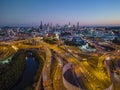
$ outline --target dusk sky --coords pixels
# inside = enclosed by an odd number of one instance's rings
[[[71,22],[71,24],[76,24],[79,20],[80,25],[120,25],[120,0],[0,0],[0,26],[11,25],[15,26],[16,25],[22,25],[26,26],[33,25],[39,25],[41,20],[43,21],[43,23],[51,22],[54,24],[58,23],[59,24],[68,24],[68,22]]]

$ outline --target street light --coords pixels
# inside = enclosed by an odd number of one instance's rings
[[[106,59],[106,60],[110,60],[110,59],[109,55]]]
[[[120,52],[120,50],[116,51],[119,52]]]

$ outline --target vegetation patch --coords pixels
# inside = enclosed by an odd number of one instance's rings
[[[0,69],[1,73],[0,74],[0,89],[3,90],[7,90],[17,83],[17,82],[22,74],[23,70],[24,72],[25,62],[25,51],[23,50],[19,50],[13,57],[11,62],[7,64],[0,64]]]

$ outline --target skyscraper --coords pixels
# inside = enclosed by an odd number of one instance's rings
[[[49,22],[47,25],[47,30],[49,33],[50,27]]]
[[[68,24],[68,28],[72,27],[71,26],[70,21]]]
[[[43,28],[42,20],[39,27],[41,31]]]
[[[79,28],[79,22],[77,22],[77,31]]]

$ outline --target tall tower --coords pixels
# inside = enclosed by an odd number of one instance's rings
[[[50,26],[51,30],[53,28],[52,23],[51,21]]]
[[[67,25],[70,25],[70,21],[69,24]]]
[[[42,20],[39,27],[40,27],[40,30],[44,29],[43,28],[43,27]]]
[[[47,31],[51,30],[50,29],[50,26],[48,22],[47,27]]]
[[[77,31],[79,28],[79,22],[77,22]]]
[[[70,21],[68,24],[68,28],[72,27],[71,26]]]

